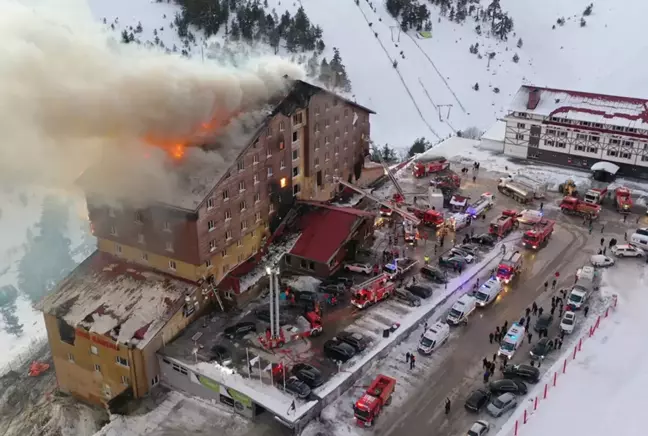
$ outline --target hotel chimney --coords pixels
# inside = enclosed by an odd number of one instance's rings
[[[539,103],[540,99],[540,90],[536,88],[530,90],[528,96],[527,109],[531,110],[535,110]]]

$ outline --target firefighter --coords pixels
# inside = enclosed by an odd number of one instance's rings
[[[430,261],[430,257],[427,255],[424,256],[424,261],[425,265],[428,265]]]

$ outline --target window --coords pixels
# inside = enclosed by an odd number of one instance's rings
[[[523,123],[517,123],[517,127],[521,129],[525,129],[526,127],[527,126]]]
[[[319,115],[320,111],[320,110],[319,106],[315,106],[315,114],[318,115]]]
[[[546,140],[545,143],[545,145],[550,146],[554,146],[554,141],[552,140]]]
[[[334,118],[334,122],[337,123],[339,123],[339,117],[337,114]]]
[[[325,136],[324,140],[325,144],[329,144],[330,142],[330,138],[329,136]]]
[[[166,241],[165,244],[165,250],[171,252],[173,252],[174,251],[173,244],[171,241]]]
[[[334,151],[335,155],[339,154],[339,146],[336,145],[334,148]]]
[[[603,126],[603,124],[599,123],[594,123],[594,127],[597,128],[602,128]]]
[[[320,143],[319,139],[317,140],[315,140],[315,148],[316,150],[320,148]]]
[[[257,222],[261,221],[261,214],[260,212],[256,212],[255,215],[255,221]]]
[[[272,128],[270,127],[268,127],[266,131],[266,135],[267,137],[271,137],[272,135]]]
[[[238,171],[243,171],[244,169],[244,160],[243,162],[242,160],[237,163],[237,167]]]
[[[269,214],[270,214],[274,213],[275,209],[274,205],[275,204],[271,203],[269,205]]]
[[[253,179],[253,181],[255,185],[259,183],[260,179],[259,181],[259,176],[258,174],[254,174]]]
[[[338,106],[339,105],[339,101],[336,97],[333,101],[333,105],[336,106]]]
[[[340,137],[340,132],[341,131],[337,130],[335,132],[335,138],[337,141]]]
[[[250,231],[250,237],[252,237],[252,239],[255,235],[255,233],[254,229],[251,233]],[[250,256],[253,254],[251,251]]]
[[[348,126],[345,126],[344,129],[344,134],[347,135],[349,131]]]
[[[114,236],[118,235],[117,234],[117,230],[115,226],[113,225],[111,225],[110,230],[110,234]]]
[[[317,156],[314,160],[314,164],[315,166],[319,166],[319,159]]]
[[[94,371],[99,372],[101,372],[101,366],[98,364],[94,364]]]
[[[297,150],[293,150],[292,153],[292,160],[297,160],[299,156],[299,151]]]
[[[522,134],[516,134],[516,139],[520,140],[524,140],[525,136]]]
[[[206,268],[210,268],[212,265],[211,259],[210,261],[209,259],[205,261],[205,266]]]
[[[254,198],[254,202],[256,203],[260,202],[260,194],[258,191],[256,194],[255,192]]]
[[[594,142],[598,142],[600,141],[600,137],[598,136],[590,135],[589,138],[589,140]]]
[[[129,378],[127,376],[123,376],[122,374],[121,379],[121,383],[125,386],[129,386]]]
[[[210,242],[209,240],[209,251],[212,252],[216,250],[217,248],[217,244],[215,240],[211,240]]]
[[[620,157],[626,159],[630,159],[631,157],[631,153],[625,152],[621,152],[620,155]]]
[[[73,363],[75,362],[74,355],[72,353],[68,353],[67,356],[69,362]]]
[[[243,255],[241,254],[240,253],[237,257],[237,262],[239,263],[243,261]]]
[[[609,142],[611,145],[619,145],[620,143],[621,142],[617,139],[610,139]]]
[[[300,111],[300,113],[294,114],[292,118],[292,121],[293,125],[298,125],[302,124],[303,120],[303,115]]]
[[[231,212],[229,209],[225,211],[224,216],[226,221],[230,220],[232,217]]]
[[[598,153],[598,148],[594,147],[588,147],[587,150],[587,152],[592,153]]]
[[[119,244],[115,244],[115,250],[117,254],[121,254],[123,250],[122,246]]]
[[[213,231],[215,228],[215,221],[211,220],[210,219],[207,223],[208,231]]]
[[[325,161],[328,161],[330,158],[330,156],[329,152],[325,152]]]
[[[345,150],[348,149],[348,141],[344,141],[343,146]]]
[[[558,142],[556,145],[556,147],[561,148],[566,148],[566,143],[564,142]]]
[[[314,128],[314,132],[317,133],[320,131],[319,123],[315,123]]]
[[[330,125],[330,120],[327,118],[324,123],[325,123],[325,126],[327,129]]]
[[[229,194],[228,190],[224,190],[222,193],[223,202],[224,201],[228,201],[229,199]]]
[[[269,177],[273,176],[273,169],[272,167],[268,167],[267,170],[267,176]]]
[[[284,131],[284,123],[282,120],[279,124],[279,131]]]
[[[554,129],[547,129],[546,134],[549,135],[554,135],[556,134],[556,130]]]
[[[282,158],[280,162],[280,169],[284,169],[285,167],[285,160]]]
[[[259,163],[259,158],[258,154],[255,154],[253,157],[253,164],[255,164],[255,165]]]
[[[647,162],[648,160],[648,156],[642,156],[641,159],[642,162]]]
[[[325,111],[328,111],[329,109],[329,104],[327,103],[325,103]]]
[[[634,145],[635,144],[631,141],[623,141],[623,145],[627,147],[633,147]]]
[[[581,122],[580,124],[587,127],[591,126],[591,122]]]
[[[114,218],[115,216],[115,211],[114,209],[109,207],[108,209],[108,213],[109,217]]]
[[[588,136],[589,135],[583,134],[578,134],[576,135],[577,139],[582,140],[587,140]]]
[[[245,230],[249,227],[248,226],[247,220],[243,220],[242,222],[241,220],[241,230]]]
[[[213,198],[209,198],[207,201],[207,209],[209,210],[213,209],[214,205],[214,200]]]
[[[129,365],[128,359],[125,358],[121,356],[116,356],[116,363],[123,366],[128,367]]]
[[[293,177],[297,177],[299,174],[299,167],[293,167],[292,172]]]
[[[141,256],[142,260],[148,262],[149,258],[148,255],[149,254],[145,252],[141,254]]]
[[[225,249],[221,251],[221,256],[224,258],[228,256],[228,253],[226,249]]]
[[[245,181],[240,181],[239,184],[239,192],[245,191]]]
[[[171,232],[171,223],[169,221],[165,221],[163,224],[163,231],[170,232]]]
[[[618,151],[616,150],[608,150],[606,154],[609,156],[617,157],[616,156],[618,155]]]
[[[90,348],[90,353],[94,355],[98,355],[99,354],[98,351],[97,347],[93,345],[91,345]]]
[[[177,267],[176,262],[173,260],[169,260],[169,269],[170,269],[174,271],[178,268]]]
[[[232,233],[229,229],[227,232],[226,230],[225,236],[226,240],[231,240],[232,238]]]
[[[585,147],[581,145],[577,145],[573,148],[577,151],[584,151],[585,149]]]
[[[568,132],[566,131],[560,131],[558,132],[560,137],[566,137],[568,136]]]
[[[272,156],[272,152],[270,147],[268,147],[266,153],[267,158],[270,158]]]
[[[297,142],[299,139],[299,133],[298,131],[294,131],[292,134],[292,142]]]
[[[135,222],[140,224],[143,223],[143,216],[141,211],[136,211],[135,214],[135,219],[134,217]]]
[[[241,240],[238,240],[236,244],[237,247],[241,247],[243,244]],[[239,255],[239,260],[238,260],[240,263],[240,257]]]
[[[295,184],[293,187],[293,194],[296,195],[300,192],[300,186],[299,184]]]
[[[241,212],[245,210],[246,208],[246,201],[244,200],[242,201],[241,201],[239,205],[239,209]]]
[[[344,116],[345,118],[348,117],[349,113],[349,110],[348,109],[344,109]]]

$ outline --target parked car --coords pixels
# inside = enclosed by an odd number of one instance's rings
[[[590,261],[591,264],[596,267],[606,267],[614,265],[615,262],[613,258],[600,254],[595,255],[591,256]]]
[[[223,332],[225,337],[232,339],[241,338],[251,332],[255,332],[257,331],[255,322],[240,322],[236,324],[225,328]]]
[[[623,245],[616,245],[611,248],[611,252],[618,257],[641,257],[645,255],[645,252],[641,248],[628,244]]]
[[[295,301],[299,303],[301,302],[310,303],[318,302],[322,299],[322,295],[315,292],[293,290],[295,297]]]
[[[353,279],[354,278],[337,275],[339,276],[329,277],[323,280],[320,284],[320,286],[325,286],[333,284],[334,285],[341,284],[347,288],[353,286]]]
[[[485,436],[489,432],[490,428],[490,423],[484,420],[477,420],[471,427],[467,432],[467,436]]]
[[[500,395],[504,393],[511,393],[515,395],[525,395],[528,391],[526,384],[520,380],[512,379],[502,379],[493,381],[489,384],[489,388],[492,394],[496,396]]]
[[[517,399],[513,394],[509,393],[505,393],[492,400],[492,401],[487,407],[487,411],[491,416],[495,417],[499,417],[505,413],[505,412],[514,408],[517,406]]]
[[[405,289],[414,295],[421,298],[428,298],[432,296],[433,292],[432,288],[426,286],[418,285],[413,285],[406,287],[407,288]]]
[[[477,244],[489,247],[494,246],[497,241],[497,239],[493,236],[489,234],[482,234],[480,235],[474,236],[470,238],[470,241]]]
[[[471,392],[466,401],[464,406],[468,411],[479,412],[487,404],[491,397],[491,393],[489,391],[480,388],[475,390]]]
[[[335,361],[345,362],[349,360],[356,355],[356,350],[350,345],[344,342],[339,341],[335,340],[328,340],[324,345],[324,354],[329,358]]]
[[[309,386],[304,382],[300,380],[296,377],[291,377],[286,379],[285,386],[285,391],[301,399],[305,399],[311,394],[311,390]],[[278,386],[280,387],[284,387],[284,383],[279,383]]]
[[[505,378],[517,379],[521,379],[528,382],[533,383],[537,383],[540,377],[540,373],[538,368],[528,365],[520,364],[515,365],[507,365],[504,369],[503,374]]]
[[[548,338],[542,338],[535,343],[531,350],[530,353],[531,358],[535,360],[543,360],[554,348],[554,342]]]
[[[574,329],[576,321],[576,316],[575,312],[571,311],[564,312],[564,314],[560,324],[560,330],[568,334],[572,333]]]
[[[336,338],[340,341],[348,344],[352,346],[356,351],[356,352],[360,352],[366,349],[370,342],[368,338],[360,333],[354,332],[343,331],[336,334]]]
[[[318,292],[338,295],[345,293],[347,289],[346,285],[342,283],[330,283],[326,284],[320,284],[318,288]]]
[[[260,320],[269,323],[270,321],[270,311],[269,307],[262,307],[264,308],[259,308],[254,311],[256,317]],[[288,320],[285,315],[284,316],[281,312],[280,315],[279,319],[280,325],[284,325],[288,324]]]
[[[316,368],[309,364],[305,363],[296,363],[292,368],[292,374],[300,380],[307,384],[311,389],[321,386],[324,382],[321,372]]]
[[[464,268],[467,264],[466,259],[462,257],[455,254],[450,254],[439,257],[439,266],[447,268],[460,268],[458,267]]]
[[[458,248],[470,254],[475,257],[476,257],[480,250],[479,246],[476,244],[471,243],[467,243],[465,244],[461,244]]]
[[[537,332],[541,331],[546,330],[549,328],[553,321],[553,317],[554,316],[549,313],[543,313],[543,314],[539,316],[534,325],[534,330]]]
[[[373,266],[368,264],[360,263],[349,263],[344,265],[344,269],[347,271],[366,274],[368,275],[372,274],[373,270]]]
[[[475,256],[464,250],[458,247],[457,247],[450,249],[450,253],[461,257],[469,264],[473,262],[475,258]]]
[[[428,265],[421,267],[420,272],[422,276],[431,281],[441,284],[448,283],[447,273],[438,268]]]
[[[420,298],[414,295],[408,291],[402,288],[397,288],[394,292],[394,297],[404,302],[412,307],[417,307],[421,305],[421,301]]]
[[[211,349],[211,356],[212,360],[217,362],[221,365],[226,366],[230,365],[232,362],[232,356],[230,351],[224,346],[219,344],[215,344]]]

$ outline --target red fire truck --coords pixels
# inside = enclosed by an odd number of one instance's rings
[[[409,207],[408,211],[412,212],[416,217],[420,219],[422,224],[429,226],[436,227],[443,225],[444,221],[444,216],[442,211],[433,210],[431,209],[427,210],[423,210],[413,207]]]
[[[512,211],[504,211],[500,216],[492,220],[489,227],[489,234],[499,237],[504,237],[518,226],[516,217],[518,212]],[[507,212],[515,212],[515,214],[513,215],[508,214]]]
[[[430,174],[442,171],[448,169],[450,164],[445,157],[437,156],[420,156],[414,160],[412,167],[413,175],[417,178],[426,177]]]
[[[380,374],[373,381],[369,387],[359,400],[355,404],[353,408],[357,424],[369,427],[373,425],[374,421],[379,415],[382,409],[391,403],[391,399],[396,385],[396,379]]]
[[[536,249],[546,245],[552,234],[554,229],[555,221],[544,219],[534,226],[534,228],[524,233],[522,240],[524,246],[528,248]]]
[[[267,349],[281,348],[286,344],[302,338],[315,337],[320,335],[323,330],[323,326],[321,316],[321,312],[318,303],[313,310],[306,312],[296,319],[296,326],[285,326],[280,329],[278,337],[271,338],[269,329],[265,331],[265,336],[260,336],[259,341],[262,346]]]
[[[395,289],[395,284],[389,280],[389,275],[384,273],[351,288],[352,297],[351,302],[353,305],[360,309],[364,309],[370,306],[388,298],[392,295]]]
[[[592,219],[596,219],[599,215],[601,210],[601,206],[597,204],[587,203],[589,202],[582,201],[575,197],[564,197],[560,205],[561,211],[566,214],[591,217]]]
[[[521,253],[517,251],[513,252],[510,252],[505,255],[499,265],[497,270],[496,277],[505,283],[509,283],[514,277],[520,273],[522,266],[523,262],[523,258]]]
[[[621,214],[626,214],[630,213],[633,204],[631,196],[631,192],[628,188],[624,187],[618,187],[615,191],[615,204],[618,212],[623,213]]]

